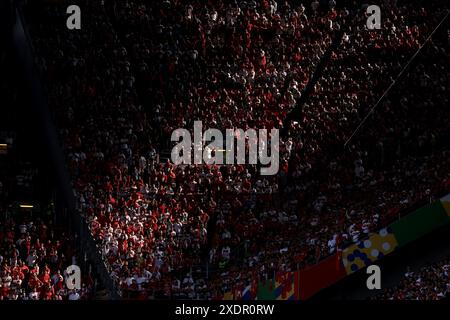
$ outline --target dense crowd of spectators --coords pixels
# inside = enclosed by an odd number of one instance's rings
[[[76,249],[75,239],[62,227],[53,223],[55,214],[53,206],[46,208],[20,208],[18,201],[21,195],[25,195],[28,189],[31,194],[36,182],[37,170],[29,163],[19,162],[13,166],[6,164],[13,159],[4,155],[1,162],[5,190],[10,191],[0,193],[0,300],[72,300],[87,299],[92,297],[94,281],[89,270],[83,270],[81,289],[67,287],[66,279],[71,275],[66,272],[67,267],[71,265],[84,265],[83,261],[79,261],[79,255]]]
[[[38,217],[33,217],[30,213],[18,212],[14,210],[1,208],[0,213],[0,300],[76,300],[92,298],[93,279],[88,274],[84,274],[81,289],[69,289],[65,281],[70,275],[66,273],[66,268],[73,264],[78,264],[74,240],[53,226],[51,221],[45,221]]]
[[[367,114],[393,80],[442,18],[443,14],[430,15],[425,8],[415,8],[405,5],[384,11],[384,29],[373,33],[362,29],[366,18],[362,15],[357,16],[356,21],[347,23],[351,31],[346,31],[339,48],[333,55],[308,102],[304,107],[303,119],[290,131],[300,143],[296,144],[290,162],[294,183],[290,188],[301,189],[302,197],[310,193],[313,197],[305,197],[305,205],[320,214],[312,216],[322,238],[320,245],[322,255],[336,250],[337,238],[349,238],[354,241],[385,224],[397,212],[442,192],[443,183],[448,182],[448,164],[446,153],[442,153],[442,147],[447,147],[448,130],[446,122],[450,113],[443,107],[448,101],[448,74],[444,72],[448,63],[444,49],[435,43],[429,44],[415,62],[413,68],[387,96],[358,133],[343,150],[353,131]]]
[[[448,298],[450,294],[450,259],[448,257],[436,263],[427,265],[416,271],[407,270],[397,285],[383,290],[384,291],[371,299],[376,300],[440,300]]]
[[[87,262],[80,259],[75,240],[66,224],[56,223],[55,208],[48,199],[49,207],[44,199],[46,191],[43,175],[30,146],[34,141],[21,126],[28,125],[26,116],[19,113],[24,109],[20,97],[21,89],[17,85],[13,72],[18,72],[14,69],[9,55],[4,59],[0,59],[0,94],[3,106],[0,127],[1,143],[6,142],[0,153],[0,301],[7,300],[72,300],[89,299],[93,296],[95,280],[90,270],[86,269]],[[66,280],[70,275],[66,273],[67,267],[73,264],[79,265],[82,269],[81,288],[77,289],[67,285]]]
[[[364,28],[367,17],[361,12],[353,19],[357,6],[349,1],[347,8],[334,2],[260,1],[176,1],[128,1],[78,2],[85,12],[82,29],[75,32],[64,30],[65,11],[56,5],[34,12],[32,34],[40,66],[48,84],[49,97],[62,138],[80,210],[87,218],[113,276],[128,297],[220,298],[225,292],[254,283],[254,278],[270,278],[277,272],[293,270],[318,261],[347,243],[357,241],[396,218],[402,210],[427,201],[450,188],[447,124],[450,114],[443,106],[448,105],[448,60],[439,42],[427,45],[413,67],[385,98],[355,138],[344,148],[354,129],[442,18],[442,8],[437,0],[431,4],[387,4],[383,13],[384,30],[369,32]],[[170,133],[177,128],[192,128],[194,120],[202,120],[205,128],[281,128],[288,113],[292,111],[316,68],[339,31],[346,30],[308,100],[302,107],[302,118],[288,123],[287,134],[281,138],[279,175],[272,177],[259,177],[256,166],[174,165],[160,155],[170,148]],[[212,274],[196,269],[207,261]]]

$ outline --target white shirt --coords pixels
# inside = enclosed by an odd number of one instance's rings
[[[360,178],[364,176],[364,167],[361,165],[357,166],[355,169],[355,173],[356,177]]]
[[[32,300],[38,300],[39,298],[39,293],[37,292],[32,292],[29,294],[29,298]]]
[[[78,300],[80,299],[80,295],[76,292],[74,292],[70,294],[68,298],[69,300],[73,301]]]
[[[225,259],[229,259],[230,257],[230,251],[231,251],[230,247],[226,246],[228,247],[224,247],[222,250],[222,255]]]
[[[37,257],[33,255],[29,255],[27,258],[27,265],[30,267],[34,266]]]

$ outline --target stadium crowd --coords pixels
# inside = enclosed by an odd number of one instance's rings
[[[68,266],[77,263],[77,254],[74,240],[53,226],[51,220],[47,222],[38,217],[33,217],[30,213],[16,212],[10,208],[6,209],[2,208],[0,212],[0,300],[76,300],[92,298],[92,288],[94,283],[89,274],[84,274],[81,289],[68,289],[65,279],[69,276],[65,271]]]
[[[411,271],[409,268],[397,285],[393,287],[386,289],[381,293],[371,299],[376,300],[440,300],[448,298],[450,293],[450,276],[449,272],[450,268],[450,260],[448,257],[436,263],[424,266],[417,271]]]
[[[47,196],[46,182],[41,178],[45,175],[39,165],[32,147],[38,145],[28,134],[29,124],[27,116],[21,113],[25,109],[22,99],[22,89],[18,84],[13,63],[8,52],[4,59],[0,59],[0,95],[2,99],[2,112],[0,124],[0,138],[2,146],[0,153],[0,301],[11,300],[72,300],[89,299],[93,297],[95,278],[87,267],[87,263],[79,259],[80,255],[76,248],[75,240],[65,224],[57,222],[55,208]],[[81,289],[69,289],[66,282],[67,275],[65,271],[71,264],[77,264],[82,268]]]
[[[8,160],[4,160],[7,156],[3,155],[1,164],[3,173],[2,178],[6,192],[0,193],[0,300],[76,300],[92,298],[94,280],[89,270],[83,270],[81,289],[69,289],[66,282],[69,276],[66,272],[67,267],[71,265],[85,265],[79,259],[79,255],[76,249],[75,240],[62,226],[52,223],[55,214],[53,205],[42,209],[23,206],[19,206],[18,199],[25,194],[24,190],[32,190],[37,180],[37,170],[29,163],[19,161],[13,166],[6,167],[5,162],[12,160],[12,154]]]
[[[352,12],[361,6],[348,1],[346,7],[335,2],[259,1],[211,1],[206,5],[200,1],[164,1],[151,3],[127,0],[94,3],[78,1],[90,14],[83,18],[82,30],[68,33],[64,28],[65,11],[56,5],[32,14],[32,35],[39,65],[48,84],[49,97],[61,135],[81,213],[85,215],[111,272],[127,298],[167,297],[201,299],[219,299],[226,292],[255,283],[255,279],[272,277],[277,272],[294,270],[313,263],[391,222],[404,210],[427,201],[450,188],[447,130],[448,110],[441,107],[448,104],[448,60],[438,43],[424,47],[424,56],[394,89],[401,94],[389,94],[356,137],[344,148],[353,130],[438,23],[443,11],[438,1],[420,6],[408,3],[388,4],[384,16],[385,30],[370,33],[364,28],[367,17],[359,12],[355,21]],[[193,120],[201,120],[207,128],[282,128],[284,119],[293,110],[305,87],[339,31],[346,31],[303,108],[301,118],[289,123],[287,133],[281,140],[279,175],[272,177],[258,176],[256,166],[174,165],[161,156],[170,148],[170,133],[177,128],[192,128]],[[210,274],[197,270],[206,260]]]

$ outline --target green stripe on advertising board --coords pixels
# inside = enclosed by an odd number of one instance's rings
[[[274,300],[276,299],[275,290],[275,282],[273,279],[269,279],[266,281],[259,282],[257,293],[257,296],[258,300]]]
[[[390,227],[398,242],[399,246],[403,246],[407,243],[417,239],[433,230],[450,222],[450,219],[440,201],[426,206],[402,218],[398,221],[393,223]]]

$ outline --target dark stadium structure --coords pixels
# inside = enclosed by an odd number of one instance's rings
[[[373,1],[341,0],[106,0],[51,0],[9,1],[0,2],[0,300],[397,300],[448,300],[450,293],[450,58],[448,1],[391,0]],[[175,164],[172,160],[173,132],[180,128],[191,134],[195,121],[202,121],[205,128],[279,130],[279,169],[276,175],[260,175],[262,164]],[[366,284],[368,266],[381,267],[381,289],[371,291]],[[381,29],[371,30],[367,27],[369,5],[381,7]],[[68,29],[69,5],[81,8],[81,29]],[[79,287],[72,284],[74,266],[81,268]],[[214,149],[211,154],[231,151]]]

